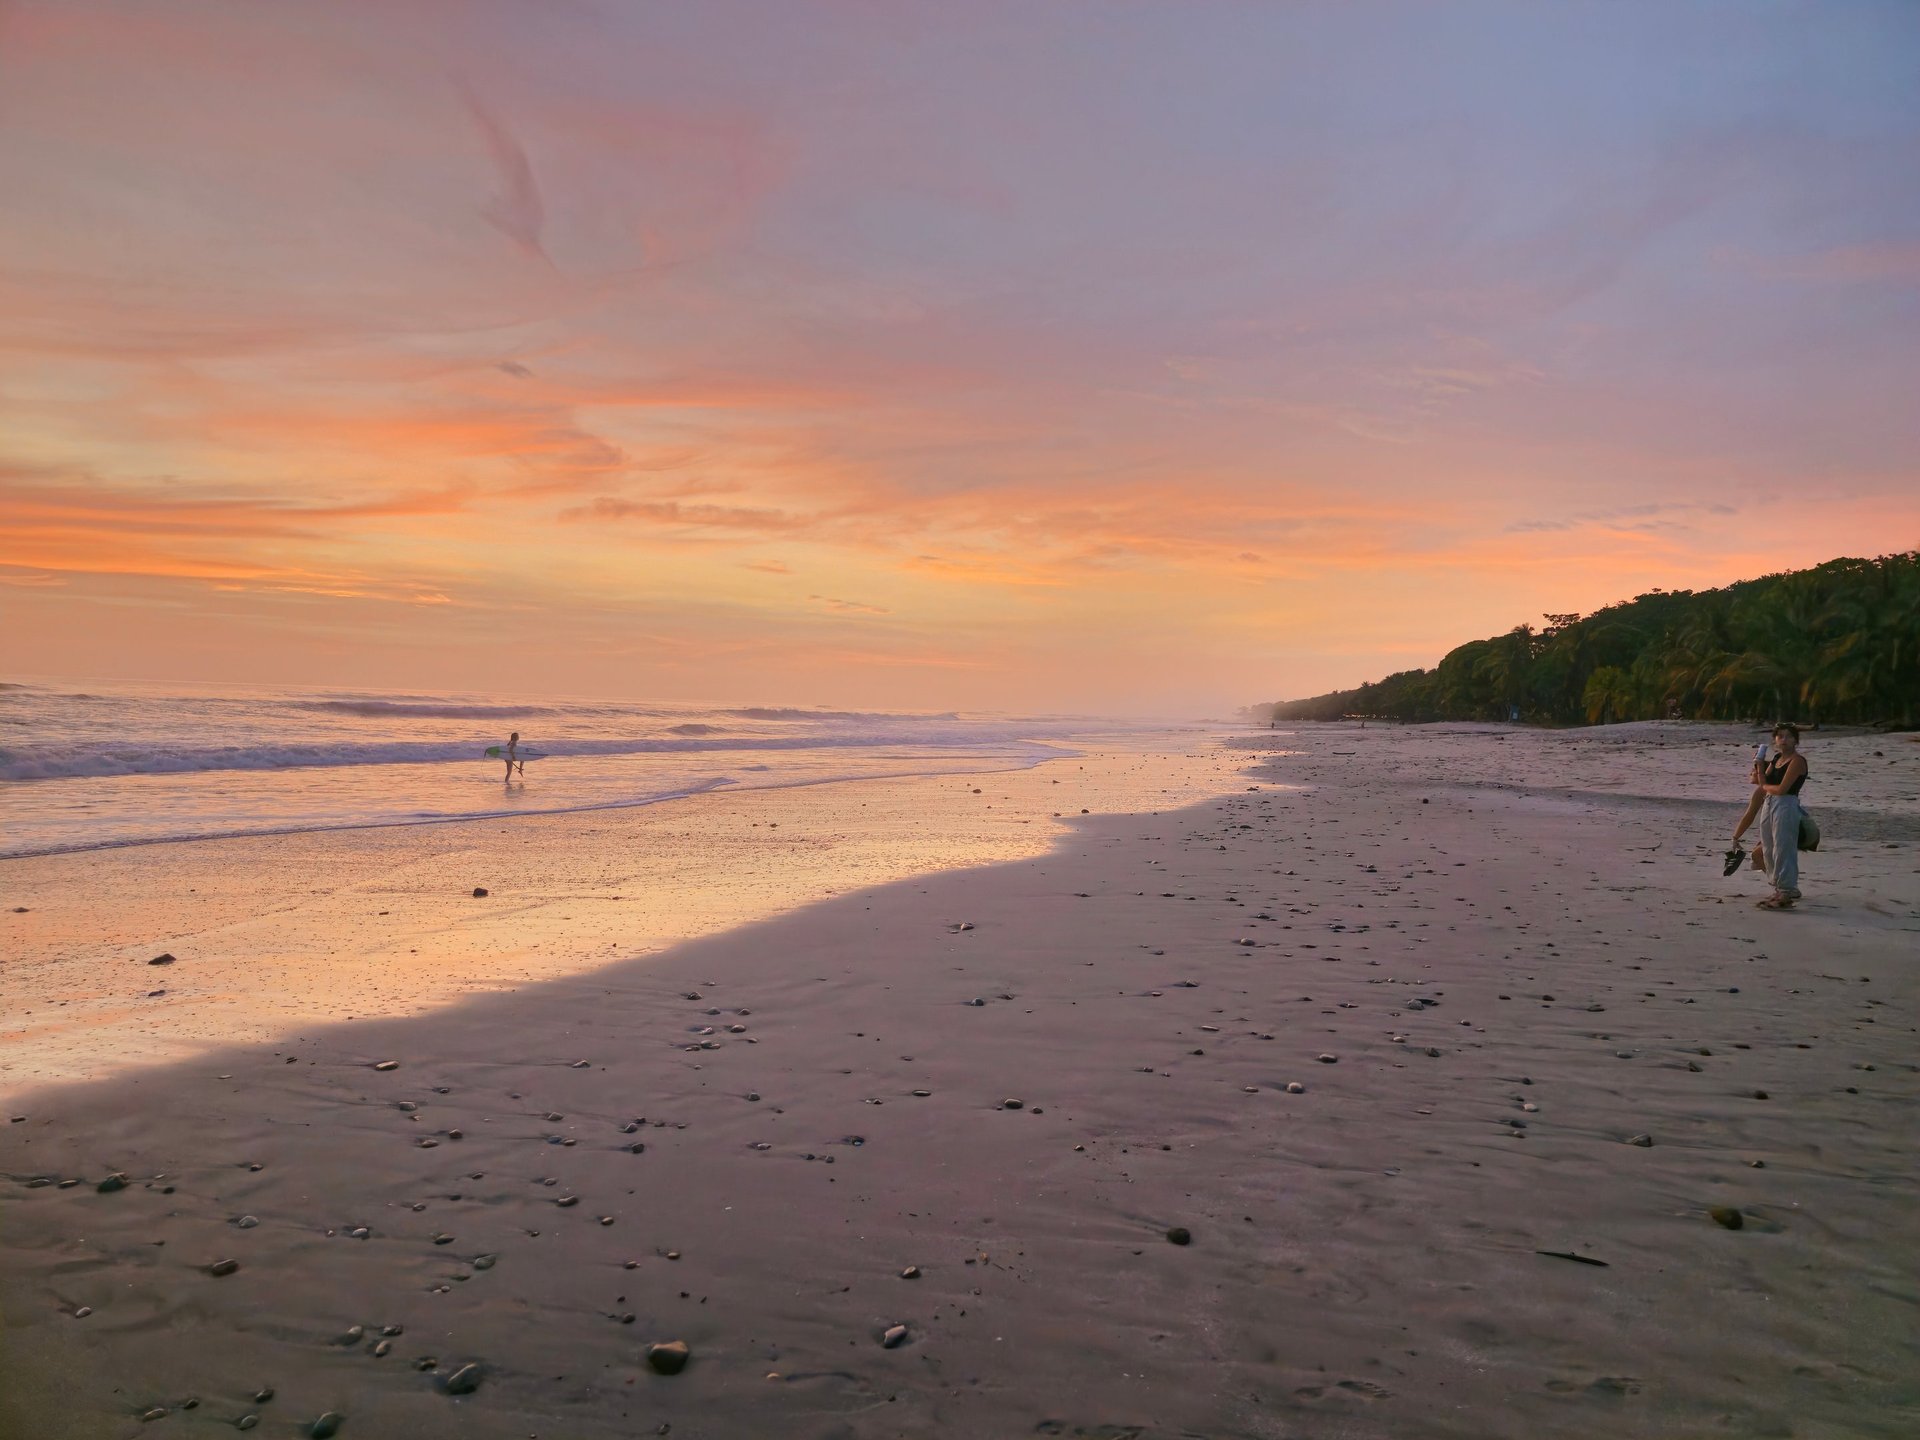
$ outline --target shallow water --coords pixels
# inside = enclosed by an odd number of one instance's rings
[[[725,787],[764,787],[1016,768],[1071,754],[1075,738],[1119,738],[1137,727],[1085,717],[860,712],[780,705],[704,706],[442,694],[47,681],[0,688],[0,779],[9,794],[0,857],[177,839],[437,822],[642,805]],[[502,763],[482,753],[516,730],[523,746],[545,753],[507,782]]]

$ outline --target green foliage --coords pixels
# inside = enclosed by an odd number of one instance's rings
[[[1808,570],[1765,577],[1706,592],[1653,591],[1586,616],[1550,613],[1538,632],[1522,625],[1501,636],[1469,642],[1448,653],[1433,669],[1402,672],[1354,689],[1271,706],[1265,712],[1280,720],[1325,720],[1359,715],[1408,721],[1508,719],[1515,709],[1529,722],[1574,724],[1675,717],[1914,725],[1920,717],[1920,550],[1870,559],[1837,559]]]

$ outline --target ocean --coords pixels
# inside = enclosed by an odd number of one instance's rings
[[[650,804],[726,787],[749,788],[1023,768],[1072,754],[1075,737],[1118,738],[1137,727],[1085,717],[860,711],[771,704],[724,706],[321,689],[44,681],[0,684],[0,857],[236,835],[460,821]],[[508,785],[502,762],[482,755],[515,731],[523,747],[545,752]]]

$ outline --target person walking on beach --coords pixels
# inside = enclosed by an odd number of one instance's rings
[[[1771,761],[1755,760],[1752,779],[1765,795],[1759,818],[1762,859],[1773,892],[1759,903],[1761,908],[1783,910],[1791,908],[1801,897],[1798,882],[1799,837],[1803,812],[1798,796],[1808,776],[1807,762],[1798,752],[1799,732],[1796,726],[1784,722],[1775,728],[1772,737],[1776,753]]]
[[[520,760],[517,753],[518,732],[512,732],[503,753],[506,766],[504,781],[509,784],[517,767],[524,779],[524,761]]]

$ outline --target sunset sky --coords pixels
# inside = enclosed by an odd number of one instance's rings
[[[425,3],[0,1],[0,672],[867,705],[1201,712],[1373,678],[1539,615],[1920,542],[1920,4],[1317,4],[1033,0]]]

